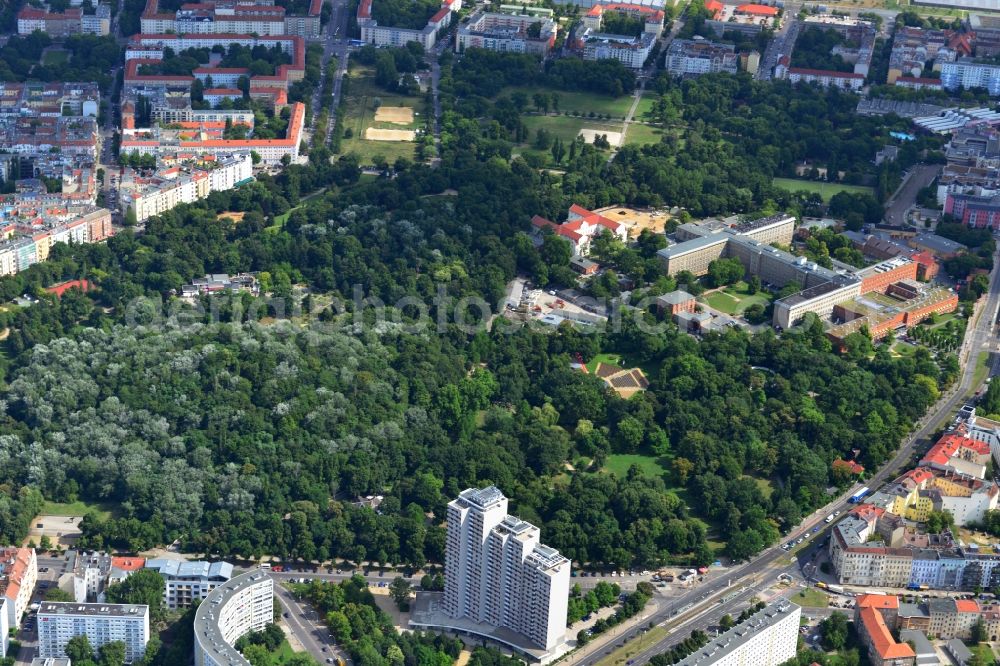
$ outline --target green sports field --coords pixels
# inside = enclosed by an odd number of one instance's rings
[[[773,186],[792,192],[803,191],[819,194],[826,203],[835,195],[840,192],[867,194],[873,194],[873,188],[861,186],[786,178],[773,178]]]

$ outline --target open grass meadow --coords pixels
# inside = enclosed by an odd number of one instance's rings
[[[354,152],[359,156],[362,165],[371,165],[379,155],[391,163],[399,157],[414,159],[416,143],[405,141],[373,141],[365,139],[365,130],[371,127],[383,129],[417,129],[423,127],[422,109],[424,105],[421,97],[399,95],[387,92],[375,85],[372,68],[352,65],[347,75],[349,79],[345,97],[345,130],[351,130],[351,136],[343,139],[340,150],[343,154]],[[375,112],[379,106],[390,107],[410,107],[414,109],[414,121],[408,124],[374,122]]]
[[[862,186],[787,178],[774,178],[772,182],[777,187],[791,192],[802,191],[819,194],[824,202],[828,202],[833,196],[840,192],[867,194],[873,194],[873,188]]]
[[[70,516],[83,516],[92,511],[97,512],[103,520],[109,518],[113,515],[113,505],[109,504],[95,503],[90,503],[79,501],[69,503],[65,503],[50,501],[45,501],[40,511],[40,515],[72,517]]]
[[[497,97],[510,96],[517,92],[525,94],[529,100],[526,110],[532,111],[537,110],[534,104],[533,97],[536,93],[548,94],[551,99],[554,95],[558,100],[558,108],[550,107],[550,111],[569,112],[608,114],[617,119],[623,119],[627,113],[633,100],[632,95],[623,95],[616,98],[593,93],[557,91],[542,87],[530,86],[506,87]]]
[[[666,469],[662,465],[659,459],[652,456],[640,454],[613,454],[608,456],[603,470],[623,478],[627,475],[629,469],[634,465],[638,467],[644,474],[651,476],[661,476],[666,473]]]
[[[68,60],[69,56],[69,52],[61,49],[47,49],[42,56],[43,64],[47,66],[57,66],[65,64]]]

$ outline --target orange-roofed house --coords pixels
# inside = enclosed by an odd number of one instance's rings
[[[36,553],[34,548],[26,548],[11,547],[0,549],[0,589],[6,602],[8,626],[12,628],[20,626],[20,622],[30,603],[32,594],[37,581],[38,573]]]
[[[905,643],[897,643],[880,609],[871,605],[862,607],[860,600],[856,608],[855,623],[861,643],[866,647],[870,663],[874,666],[914,666],[916,662],[916,655],[911,647]]]

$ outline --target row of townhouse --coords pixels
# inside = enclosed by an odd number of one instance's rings
[[[158,0],[148,0],[140,20],[140,28],[142,33],[222,33],[272,35],[295,35],[309,39],[319,38],[322,32],[321,15],[324,0],[312,0],[305,14],[288,14],[284,7],[276,6],[271,0],[257,0],[252,4],[234,0],[200,0],[196,3],[185,4],[174,12],[160,12]]]
[[[17,32],[21,35],[31,34],[36,31],[40,31],[57,38],[77,34],[108,35],[110,31],[111,13],[109,5],[98,4],[93,13],[86,13],[80,8],[69,8],[59,14],[25,4],[17,16]]]
[[[142,176],[130,169],[121,178],[120,190],[122,198],[122,210],[133,209],[139,222],[167,211],[183,203],[190,203],[207,197],[211,192],[228,190],[253,179],[252,157],[248,151],[216,160],[201,161],[191,166],[173,166],[160,169],[150,176]]]
[[[902,26],[896,30],[890,55],[887,83],[899,86],[919,89],[924,88],[941,89],[940,79],[922,76],[926,66],[931,65],[938,73],[944,63],[956,61],[959,57],[969,57],[974,53],[975,33]]]
[[[949,511],[958,525],[981,523],[987,511],[996,510],[1000,493],[995,482],[984,478],[991,453],[990,444],[969,433],[963,424],[956,432],[943,436],[923,457],[916,468],[905,473],[884,489],[871,495],[834,527],[829,548],[831,562],[841,583],[853,585],[899,587],[921,585],[941,589],[962,589],[989,588],[1000,583],[1000,555],[980,553],[978,547],[957,548],[948,532],[935,536],[919,530],[912,523],[926,522],[931,511]]]
[[[996,641],[1000,635],[1000,607],[996,604],[981,604],[978,600],[934,597],[924,602],[907,602],[894,595],[876,594],[863,594],[858,597],[855,606],[855,622],[862,644],[868,648],[870,662],[874,665],[898,663],[890,660],[916,656],[913,652],[907,653],[906,643],[897,643],[891,632],[902,632],[901,637],[908,632],[917,632],[922,635],[944,640],[954,639],[967,640],[971,638],[973,627],[982,620],[989,641]]]

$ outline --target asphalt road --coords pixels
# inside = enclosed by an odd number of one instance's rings
[[[885,220],[890,225],[906,225],[906,213],[915,203],[917,195],[921,189],[931,184],[940,172],[942,167],[938,165],[919,164],[912,168],[908,176],[894,194],[886,206]]]
[[[275,584],[275,593],[280,601],[283,608],[283,620],[289,628],[291,632],[309,654],[321,664],[332,663],[338,656],[349,662],[347,654],[342,652],[333,639],[326,627],[320,624],[320,619],[316,611],[307,603],[301,603],[295,599],[293,594],[281,585]]]
[[[750,596],[771,583],[778,574],[796,572],[813,549],[806,548],[798,554],[799,560],[787,566],[776,566],[781,559],[789,556],[779,544],[763,552],[750,562],[729,572],[730,580],[722,578],[709,582],[669,603],[662,603],[654,614],[624,635],[626,641],[640,637],[648,623],[659,624],[667,623],[672,617],[689,612],[693,604],[706,604],[701,611],[672,629],[668,636],[642,651],[643,658],[633,658],[634,666],[641,664],[650,657],[663,652],[707,620],[710,624],[726,613],[726,604],[717,603],[718,599],[750,577],[758,579],[746,592]],[[955,413],[972,388],[979,352],[991,353],[998,341],[995,323],[1000,302],[1000,257],[995,257],[987,298],[979,307],[979,315],[973,327],[967,330],[966,337],[959,355],[963,370],[957,386],[944,395],[918,424],[916,430],[903,442],[893,458],[865,483],[871,488],[876,489],[902,472],[916,452],[928,448],[940,422]],[[837,511],[845,511],[851,506],[846,500],[857,490],[857,485],[808,517],[783,542],[811,533],[812,543],[821,542],[828,534],[831,525],[825,524],[825,517]],[[591,666],[606,656],[608,650],[603,645],[576,664]],[[623,642],[621,637],[607,637],[603,642],[616,646]],[[991,367],[996,367],[996,356]]]

